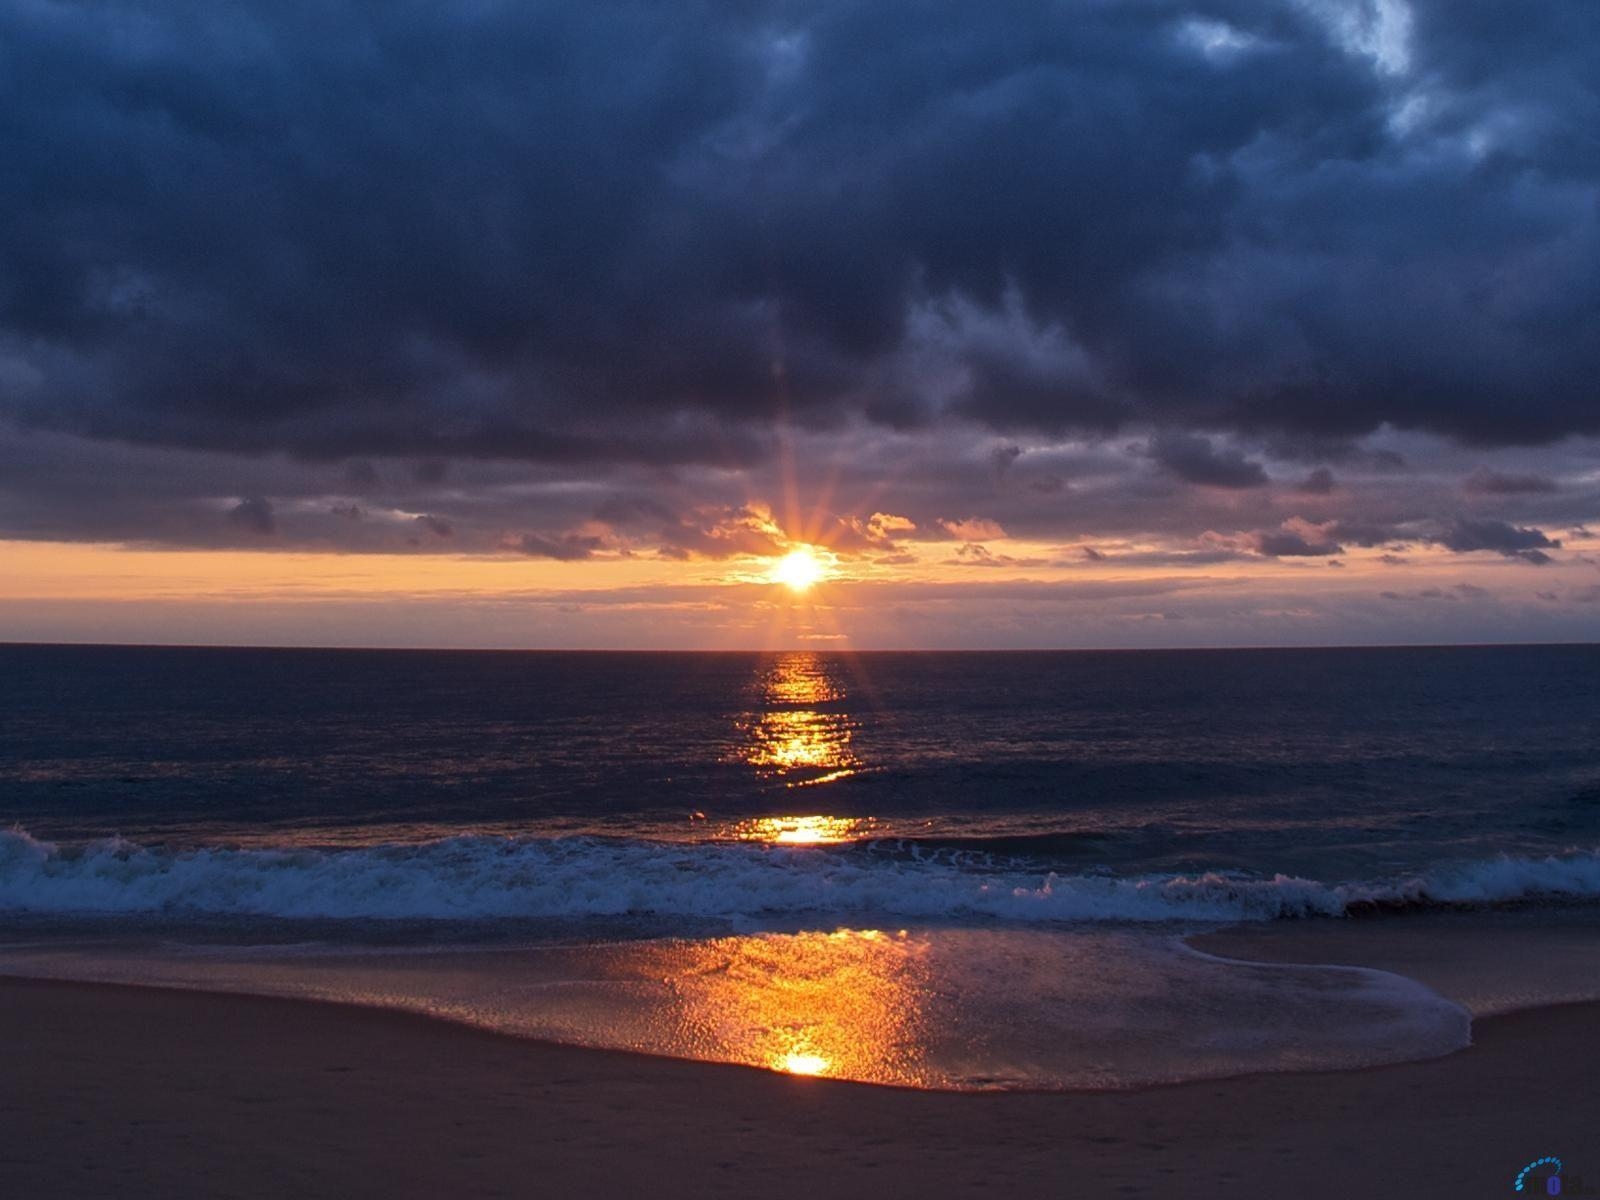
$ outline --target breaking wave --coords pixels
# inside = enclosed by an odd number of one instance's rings
[[[1070,874],[881,854],[864,845],[842,853],[802,847],[713,844],[682,845],[617,839],[460,836],[430,842],[353,848],[166,848],[114,839],[63,848],[16,829],[0,833],[0,910],[41,914],[147,914],[336,919],[557,919],[640,916],[746,920],[873,914],[924,919],[979,917],[1016,921],[1233,921],[1346,915],[1384,909],[1489,905],[1541,899],[1600,900],[1600,852],[1575,850],[1543,858],[1505,856],[1438,867],[1410,878],[1334,883],[1282,875],[1269,877],[1219,872],[1185,875]]]

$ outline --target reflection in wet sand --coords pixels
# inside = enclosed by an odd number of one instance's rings
[[[0,973],[298,996],[411,1010],[526,1037],[737,1064],[800,1075],[937,1089],[1117,1088],[1265,1071],[1349,1068],[1429,1057],[1469,1044],[1468,1012],[1415,981],[1374,970],[1226,961],[1187,950],[1171,932],[1094,929],[866,929],[455,950],[290,946],[186,947],[174,942],[0,943]]]
[[[802,1075],[823,1075],[917,1086],[925,1081],[920,1069],[922,999],[927,990],[924,942],[900,932],[848,931],[740,937],[674,944],[664,950],[663,961],[682,1031],[684,1049],[693,1057],[746,1064]]]

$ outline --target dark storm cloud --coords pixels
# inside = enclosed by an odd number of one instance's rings
[[[1404,524],[1351,518],[1331,520],[1322,530],[1328,541],[1358,545],[1364,549],[1415,540],[1415,536]]]
[[[276,522],[273,508],[270,502],[260,497],[252,497],[242,500],[228,511],[228,519],[233,523],[256,534],[270,535],[276,532]]]
[[[1337,489],[1337,480],[1328,467],[1317,467],[1302,480],[1294,486],[1296,491],[1308,495],[1328,495]]]
[[[1265,438],[1265,446],[1272,456],[1280,460],[1307,464],[1353,464],[1379,471],[1401,471],[1408,465],[1403,455],[1391,449],[1366,445],[1355,439],[1297,432],[1293,433],[1278,432]]]
[[[1343,546],[1326,538],[1308,536],[1307,530],[1290,528],[1257,535],[1257,548],[1261,554],[1271,557],[1324,557],[1343,553]]]
[[[857,413],[902,430],[950,419],[1048,433],[1156,425],[1157,460],[1181,479],[1231,488],[1264,483],[1264,468],[1226,448],[1198,451],[1198,434],[1249,431],[1340,446],[1384,423],[1488,443],[1527,443],[1600,428],[1600,137],[1600,5],[1565,0],[1508,11],[1490,0],[1217,0],[1065,5],[1013,3],[646,5],[599,1],[455,6],[287,0],[209,5],[12,3],[0,5],[0,416],[101,439],[324,459],[520,459],[559,463],[748,466],[768,456],[775,416],[823,431]]]
[[[1270,481],[1261,463],[1246,459],[1236,448],[1218,449],[1205,437],[1168,432],[1153,439],[1148,449],[1149,455],[1165,469],[1186,482],[1208,486],[1238,489],[1264,486]]]
[[[344,473],[344,483],[359,491],[364,491],[378,486],[380,481],[376,468],[372,463],[358,459],[347,463]]]
[[[1500,520],[1461,516],[1439,527],[1411,529],[1334,520],[1318,525],[1297,517],[1285,521],[1281,529],[1250,534],[1257,552],[1275,558],[1343,555],[1345,541],[1366,547],[1413,542],[1439,546],[1457,553],[1489,551],[1542,566],[1554,561],[1545,551],[1562,548],[1561,540],[1551,538],[1537,528],[1521,527]],[[1384,555],[1382,560],[1393,563],[1405,561],[1396,556]]]
[[[1544,550],[1561,548],[1560,539],[1552,539],[1536,528],[1521,528],[1502,521],[1463,517],[1458,519],[1436,539],[1440,545],[1457,552],[1491,551],[1540,565],[1553,561]]]
[[[1472,494],[1496,496],[1549,493],[1557,490],[1556,482],[1542,476],[1527,474],[1508,474],[1482,469],[1469,476],[1464,485],[1466,491]]]
[[[580,561],[590,558],[604,544],[599,537],[570,534],[554,537],[532,534],[526,534],[519,540],[518,547],[523,553],[532,557],[545,558],[560,561]]]

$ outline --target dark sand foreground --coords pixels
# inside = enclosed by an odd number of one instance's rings
[[[528,1043],[397,1013],[261,998],[8,980],[0,982],[6,1045],[0,1076],[0,1195],[8,1197],[750,1196],[767,1197],[902,1196],[1463,1197],[1511,1195],[1511,1176],[1533,1157],[1560,1154],[1569,1170],[1600,1182],[1600,1006],[1576,1004],[1483,1021],[1472,1049],[1436,1061],[1345,1073],[1262,1076],[1125,1093],[956,1095],[899,1091],[724,1067]]]

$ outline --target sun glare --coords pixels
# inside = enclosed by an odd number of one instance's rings
[[[776,845],[821,845],[851,841],[871,834],[876,824],[873,818],[838,817],[823,815],[806,816],[783,816],[755,818],[740,822],[733,829],[733,835],[741,840]]]
[[[798,593],[803,593],[820,581],[826,575],[826,567],[812,548],[802,546],[788,553],[774,565],[770,577],[773,582],[781,584]]]
[[[775,1070],[798,1075],[814,1076],[826,1073],[831,1065],[831,1060],[821,1055],[799,1052],[790,1052],[780,1057],[774,1064]]]

